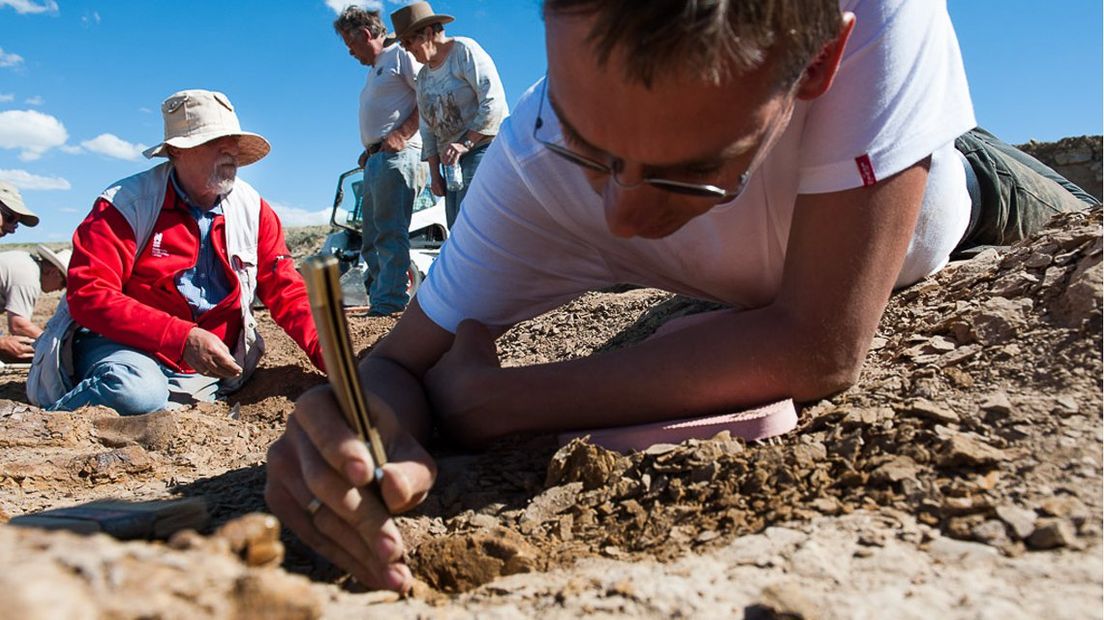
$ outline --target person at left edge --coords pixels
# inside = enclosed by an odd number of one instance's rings
[[[204,90],[183,90],[163,101],[164,141],[144,153],[146,157],[167,156],[168,161],[110,186],[102,193],[74,234],[67,295],[37,343],[26,390],[32,403],[51,410],[74,410],[83,406],[104,405],[124,415],[141,414],[198,401],[209,401],[239,388],[255,370],[265,348],[250,306],[256,292],[275,320],[321,370],[323,363],[304,281],[293,265],[277,215],[251,186],[237,177],[238,168],[258,161],[270,151],[270,144],[259,134],[242,131],[234,107],[223,93]]]

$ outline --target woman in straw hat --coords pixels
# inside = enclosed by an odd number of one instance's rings
[[[443,25],[454,20],[450,15],[435,14],[429,2],[416,2],[391,13],[396,38],[423,66],[418,76],[418,98],[423,144],[423,158],[429,162],[433,193],[445,197],[447,223],[451,229],[456,219],[461,203],[485,151],[508,113],[504,90],[494,62],[478,43],[467,37],[447,37]],[[446,182],[441,166],[459,167],[461,178]]]

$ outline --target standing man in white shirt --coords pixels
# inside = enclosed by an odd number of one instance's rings
[[[362,211],[362,254],[368,266],[365,283],[371,308],[368,315],[383,316],[401,312],[407,305],[407,277],[409,262],[409,226],[417,188],[425,185],[426,169],[422,162],[416,87],[416,77],[422,65],[396,43],[386,40],[386,29],[378,11],[369,11],[356,6],[348,6],[334,22],[334,29],[342,38],[352,56],[369,69],[360,97],[359,123],[363,150],[358,163],[364,168]]]

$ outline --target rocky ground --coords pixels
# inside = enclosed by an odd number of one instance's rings
[[[438,445],[441,479],[423,506],[399,520],[410,547],[409,562],[423,584],[410,599],[364,592],[285,534],[286,555],[279,567],[272,524],[248,513],[263,511],[264,450],[278,435],[298,393],[324,380],[265,315],[261,323],[271,350],[251,384],[227,402],[129,420],[106,410],[46,414],[26,404],[18,371],[0,377],[0,522],[36,510],[102,498],[149,499],[202,495],[211,505],[212,526],[171,543],[117,542],[103,535],[84,537],[0,525],[0,617],[163,618],[464,617],[597,616],[791,618],[957,617],[966,618],[1100,618],[1102,612],[1101,213],[1058,217],[1047,232],[1013,248],[990,250],[893,296],[857,386],[830,399],[801,406],[799,427],[778,441],[750,444],[724,436],[620,456],[580,441],[561,447],[550,437],[513,438],[482,454],[458,454]],[[510,330],[498,343],[505,364],[522,364],[586,355],[637,341],[671,318],[712,308],[707,304],[648,290],[594,293]],[[350,319],[356,347],[368,349],[394,322],[390,319]]]

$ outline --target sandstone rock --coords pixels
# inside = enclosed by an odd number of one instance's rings
[[[1075,328],[1100,313],[1102,293],[1104,295],[1104,271],[1101,266],[1102,254],[1101,239],[1097,239],[1093,247],[1078,264],[1070,278],[1069,283],[1054,309],[1055,316],[1062,325]]]
[[[574,506],[584,486],[584,482],[574,482],[547,489],[532,500],[525,510],[520,522],[528,522],[541,523],[552,520],[558,515]]]
[[[1012,404],[1005,392],[1001,391],[989,393],[980,404],[980,408],[985,411],[997,414],[1001,416],[1008,416],[1012,411]]]
[[[945,405],[933,403],[925,399],[918,399],[911,402],[904,411],[906,413],[910,415],[944,424],[956,424],[960,422],[960,416],[955,412]]]
[[[1012,300],[1001,297],[993,297],[984,302],[970,321],[971,334],[974,340],[983,345],[988,346],[1005,343],[1015,338],[1026,326],[1026,314],[1034,307],[1031,299],[1023,298]]]
[[[985,521],[973,529],[972,533],[975,539],[986,544],[996,547],[1000,547],[1009,543],[1004,523],[999,520],[991,519]]]
[[[619,474],[627,465],[628,461],[616,453],[594,445],[582,439],[575,439],[555,453],[548,466],[545,486],[550,487],[571,482],[580,481],[584,483],[584,488],[588,490],[602,486]]]
[[[820,606],[805,593],[805,589],[799,583],[791,582],[784,582],[765,587],[760,596],[760,602],[752,608],[745,618],[749,620],[817,620],[823,617],[820,611]]]
[[[992,547],[978,543],[955,539],[944,536],[936,539],[929,544],[929,552],[933,557],[946,563],[986,560],[997,556],[999,552]]]
[[[1089,509],[1076,497],[1064,495],[1048,498],[1040,503],[1040,511],[1044,514],[1050,516],[1068,519],[1079,525],[1085,521],[1089,515]]]
[[[97,437],[102,444],[109,447],[120,447],[133,443],[137,444],[148,450],[163,450],[169,447],[177,431],[176,417],[169,411],[160,411],[143,415],[129,416],[101,417],[94,420],[93,425]]]
[[[1035,529],[1036,514],[1033,511],[1020,508],[1013,505],[1003,505],[997,507],[995,512],[997,517],[1007,525],[1016,539],[1021,540],[1025,539],[1031,535]]]
[[[899,456],[880,466],[871,473],[871,479],[885,483],[893,483],[916,478],[919,467],[912,459],[906,456]]]
[[[954,433],[942,445],[937,454],[939,466],[944,467],[977,467],[991,465],[1002,461],[1006,458],[1003,452],[987,444],[978,436],[962,433]]]
[[[431,539],[419,546],[417,550],[419,572],[426,577],[426,581],[435,588],[448,592],[467,591],[501,576],[533,571],[537,567],[537,550],[516,532],[502,528],[488,532],[483,531]]]
[[[1026,541],[1030,548],[1038,550],[1045,550],[1070,546],[1075,543],[1076,537],[1073,527],[1068,521],[1061,519],[1045,518],[1039,520],[1034,531]]]

